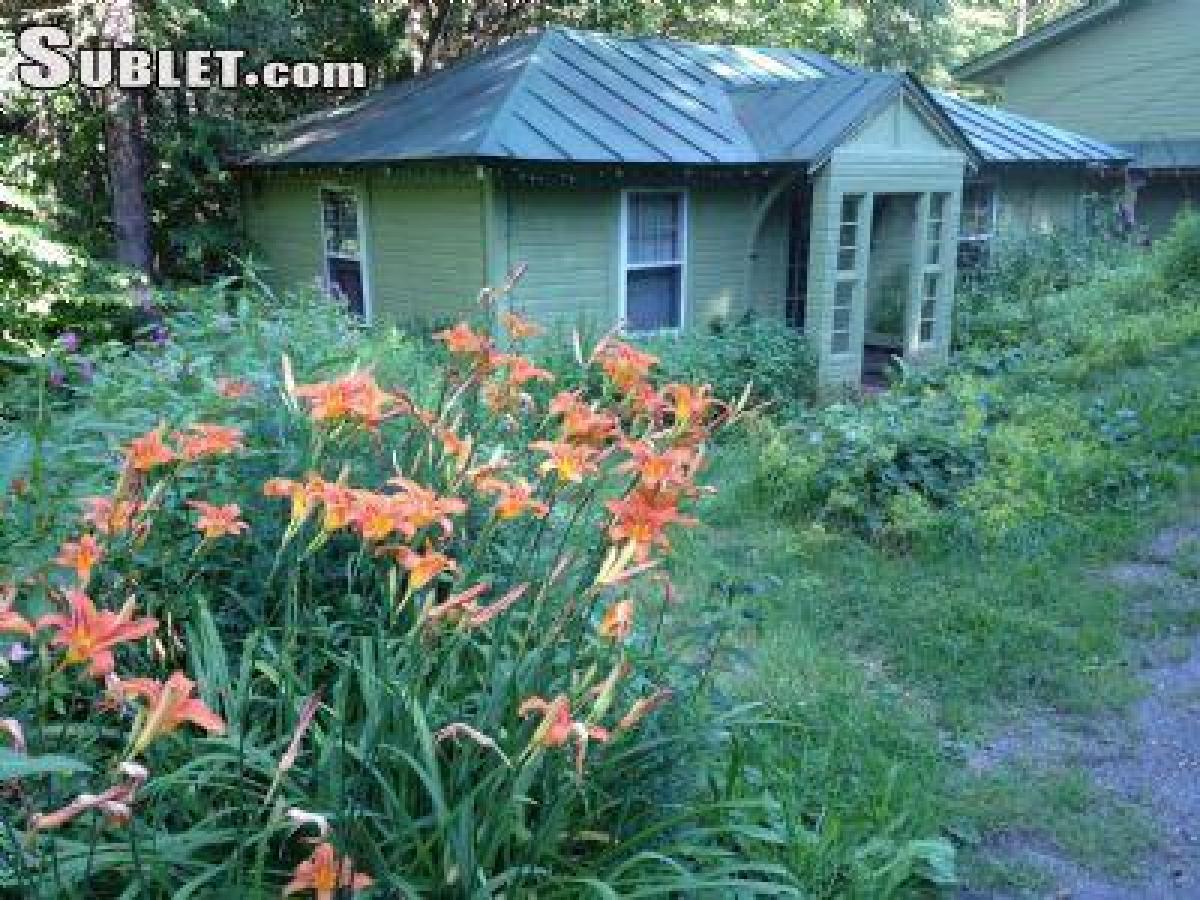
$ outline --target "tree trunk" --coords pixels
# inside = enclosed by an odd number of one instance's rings
[[[149,220],[144,188],[144,168],[138,105],[135,97],[129,92],[110,87],[105,93],[105,133],[115,247],[117,260],[148,275],[152,273]],[[103,17],[101,33],[104,44],[115,47],[127,47],[135,44],[135,22],[133,0],[109,0]]]

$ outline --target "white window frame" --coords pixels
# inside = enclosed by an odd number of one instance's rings
[[[621,190],[618,241],[619,257],[618,312],[624,333],[637,336],[678,335],[686,327],[688,311],[688,295],[690,223],[690,201],[689,192],[687,188],[665,186],[628,189]],[[661,261],[650,263],[629,263],[629,220],[630,198],[639,194],[674,194],[680,198],[680,213],[679,244],[681,252],[680,258],[674,261]],[[660,269],[678,265],[680,272],[680,297],[679,326],[672,328],[645,330],[633,330],[629,328],[627,301],[628,276],[631,271]]]
[[[368,222],[364,192],[359,187],[335,182],[322,182],[317,189],[317,210],[320,240],[321,284],[328,295],[333,296],[328,263],[330,259],[352,260],[359,263],[363,295],[363,321],[368,324],[374,322],[374,308],[370,275],[369,235]],[[325,192],[350,194],[354,199],[356,210],[356,223],[360,251],[358,257],[330,253],[324,213],[324,196]]]
[[[836,207],[837,225],[833,259],[833,291],[830,299],[828,345],[830,358],[842,359],[852,357],[855,353],[855,322],[856,308],[861,306],[862,293],[865,289],[865,257],[870,258],[870,229],[874,210],[868,207],[868,200],[874,195],[864,191],[846,191],[840,195]],[[846,329],[839,329],[835,326],[839,284],[848,283],[853,284],[849,309],[849,321]],[[845,201],[852,198],[857,198],[857,218],[854,223],[846,222],[843,217]],[[854,269],[844,270],[839,266],[842,250],[854,249],[855,255]],[[842,244],[842,229],[851,224],[855,226],[855,243],[853,247]],[[847,334],[847,346],[843,351],[835,347],[836,336],[841,333]]]
[[[938,328],[942,299],[947,289],[949,268],[947,241],[952,214],[954,199],[953,191],[939,190],[925,193],[924,214],[921,218],[921,238],[918,249],[921,264],[918,268],[920,275],[917,301],[916,341],[919,348],[935,347],[939,340]],[[938,195],[944,198],[940,214],[936,221],[932,215],[934,200]],[[927,293],[926,286],[929,276],[937,278],[937,290],[931,298]],[[934,246],[938,248],[938,263],[929,263],[929,250]],[[934,221],[938,222],[939,228],[936,239],[930,237],[929,228]],[[923,326],[929,322],[929,339],[922,338]],[[932,313],[929,317],[925,315],[927,301],[932,303]]]

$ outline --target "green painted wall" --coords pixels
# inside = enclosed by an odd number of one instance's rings
[[[1000,238],[1018,238],[1039,234],[1078,232],[1085,224],[1085,198],[1088,192],[1106,189],[1079,171],[1043,170],[1011,171],[991,176],[997,188],[997,230]]]
[[[1109,141],[1200,137],[1200,0],[1143,0],[1110,19],[1006,65],[1000,73],[1005,107],[1071,130]]]
[[[364,239],[372,320],[379,323],[422,321],[439,323],[473,310],[478,293],[485,283],[485,182],[472,173],[406,174],[401,169],[395,173],[378,172],[327,176],[274,174],[249,177],[244,192],[245,223],[252,245],[271,269],[268,281],[279,290],[313,286],[322,276],[319,190],[322,185],[352,188],[359,194],[367,232]]]

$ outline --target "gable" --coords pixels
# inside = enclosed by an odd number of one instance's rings
[[[900,96],[865,123],[841,146],[843,151],[906,153],[925,155],[961,155],[953,146],[944,134],[935,129],[931,122],[917,111],[908,97]]]

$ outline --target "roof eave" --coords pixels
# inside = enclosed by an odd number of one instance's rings
[[[1086,6],[1052,21],[1029,33],[963,64],[952,71],[954,78],[963,81],[991,81],[990,76],[998,69],[1024,55],[1065,39],[1079,31],[1105,19],[1119,9],[1137,0],[1095,0]]]

